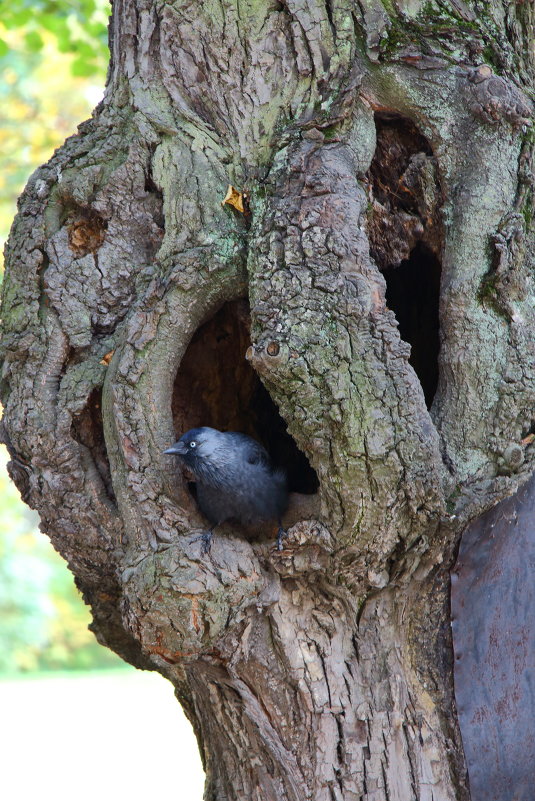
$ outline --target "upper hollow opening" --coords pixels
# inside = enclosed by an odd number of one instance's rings
[[[443,199],[439,181],[437,163],[429,143],[411,120],[394,114],[376,114],[376,149],[367,176],[370,200],[368,219],[368,232],[371,255],[386,279],[386,303],[397,318],[401,338],[411,345],[410,362],[422,385],[427,407],[431,406],[438,385],[439,329],[439,310],[443,229],[441,210]]]
[[[224,431],[239,431],[256,439],[266,448],[275,466],[285,468],[289,491],[305,494],[317,493],[319,483],[316,473],[289,433],[276,405],[245,357],[245,353],[250,345],[250,315],[247,299],[238,299],[224,304],[215,315],[197,329],[192,338],[183,358],[175,379],[172,402],[173,423],[177,437],[193,427],[208,426]]]

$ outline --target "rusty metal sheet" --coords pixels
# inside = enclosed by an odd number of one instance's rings
[[[462,538],[458,559],[452,575],[451,601],[453,638],[455,656],[454,669],[455,693],[462,736],[468,768],[472,801],[533,801],[535,797],[535,475],[516,495],[504,501],[467,527]]]

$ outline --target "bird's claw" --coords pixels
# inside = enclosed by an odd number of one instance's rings
[[[208,531],[204,531],[202,534],[192,538],[190,541],[192,543],[196,542],[201,541],[201,555],[204,556],[209,554],[211,549],[212,534],[213,534],[212,530]]]

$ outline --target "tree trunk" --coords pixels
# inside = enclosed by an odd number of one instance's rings
[[[11,475],[72,571],[92,611],[96,638],[138,667],[157,670],[172,681],[197,734],[207,773],[206,800],[460,801],[469,797],[453,695],[453,666],[449,619],[449,571],[462,530],[470,520],[519,488],[532,473],[534,308],[529,281],[533,269],[531,100],[533,7],[529,4],[330,2],[173,2],[116,0],[111,25],[112,58],[105,98],[91,119],[29,181],[11,234],[3,294],[3,437],[11,453]],[[181,432],[200,424],[252,433],[288,471],[291,494],[284,551],[275,551],[273,530],[247,531],[228,524],[217,530],[209,557],[194,536],[204,525],[186,480],[163,452]],[[236,207],[223,202],[229,184],[236,187]]]

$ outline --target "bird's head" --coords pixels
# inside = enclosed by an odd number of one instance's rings
[[[198,427],[190,430],[183,434],[179,440],[172,446],[164,451],[165,454],[178,456],[185,465],[194,473],[199,472],[199,468],[209,461],[217,446],[218,437],[220,432],[209,427]]]

